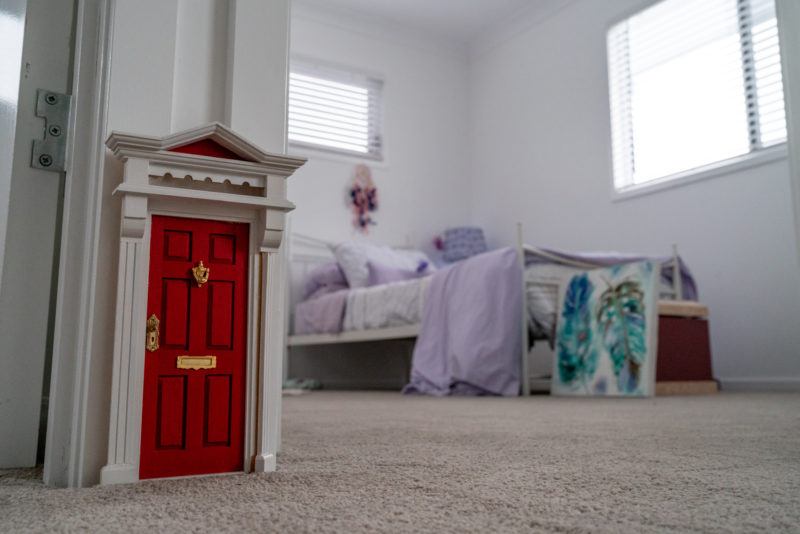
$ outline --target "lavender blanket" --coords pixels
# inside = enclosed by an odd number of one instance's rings
[[[475,256],[434,273],[424,304],[422,325],[414,350],[410,383],[403,389],[403,393],[438,395],[496,395],[513,396],[518,394],[520,381],[521,325],[522,302],[521,269],[516,250],[512,248],[505,248]]]

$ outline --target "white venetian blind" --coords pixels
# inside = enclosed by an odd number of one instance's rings
[[[749,25],[754,63],[753,64],[754,72],[745,67],[746,84],[748,93],[754,101],[756,110],[752,118],[753,128],[757,127],[757,131],[751,131],[751,135],[758,137],[757,141],[761,146],[766,147],[785,141],[787,136],[779,43],[775,5],[774,0],[750,0],[749,4],[740,2],[740,16],[743,24]]]
[[[786,136],[774,0],[665,0],[612,27],[608,34],[609,69],[615,187],[621,189],[666,178],[730,159],[784,141]]]
[[[289,80],[288,124],[288,138],[290,143],[302,145],[375,159],[382,159],[381,113],[381,97],[383,82],[378,79],[309,61],[292,59]]]

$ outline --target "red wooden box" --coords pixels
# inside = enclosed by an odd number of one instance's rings
[[[658,350],[656,364],[656,393],[660,395],[669,394],[708,393],[717,391],[717,383],[713,380],[708,322],[708,309],[700,303],[683,301],[660,301],[659,308]]]

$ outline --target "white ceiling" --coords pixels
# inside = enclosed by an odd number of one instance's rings
[[[440,38],[467,43],[474,39],[477,35],[491,27],[508,19],[523,8],[542,0],[309,0],[305,3],[314,4],[338,11],[345,14],[350,13],[392,23],[394,25],[405,27],[424,33],[436,35]]]

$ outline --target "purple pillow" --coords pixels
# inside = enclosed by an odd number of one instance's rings
[[[431,274],[427,262],[421,261],[417,269],[413,270],[388,266],[368,261],[367,265],[369,273],[368,284],[370,286],[385,284],[393,282],[409,280],[419,278]]]
[[[444,238],[442,255],[444,260],[448,262],[455,262],[487,251],[487,247],[483,233],[481,229],[476,227],[460,227],[446,230]]]
[[[344,273],[336,262],[330,262],[313,269],[305,283],[303,294],[303,300],[307,300],[313,297],[317,297],[335,291],[348,288],[349,286],[345,277]]]

